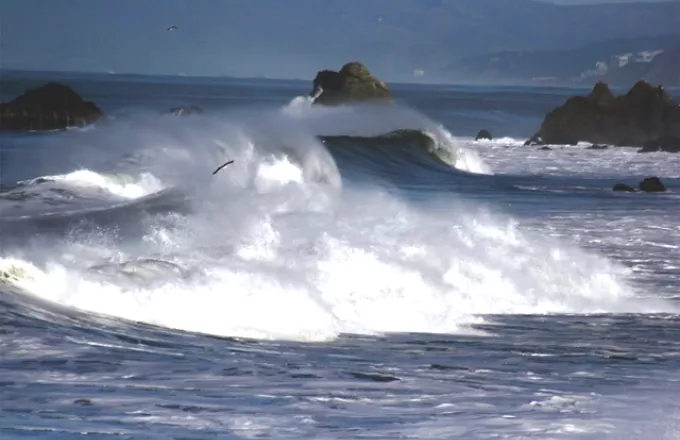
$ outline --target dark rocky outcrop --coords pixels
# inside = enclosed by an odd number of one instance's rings
[[[102,115],[101,111],[94,103],[84,101],[71,87],[58,83],[51,82],[42,86],[28,90],[23,94],[6,103],[0,104],[0,131],[56,130],[74,126],[83,126],[97,121]]]
[[[642,180],[638,185],[639,191],[644,192],[666,192],[666,187],[658,177],[647,177]],[[618,183],[613,186],[613,191],[632,192],[638,191],[633,187],[622,183]]]
[[[524,146],[528,146],[541,145],[543,144],[542,140],[538,135],[534,135],[523,144]]]
[[[89,406],[93,405],[92,401],[89,399],[77,399],[73,401],[74,404],[79,405],[85,406]]]
[[[488,130],[484,129],[478,132],[475,138],[475,141],[482,140],[492,140],[493,138],[491,134]]]
[[[598,82],[589,95],[572,97],[562,105],[547,114],[539,130],[528,142],[551,144],[574,145],[581,141],[597,144],[605,144],[621,146],[637,146],[664,137],[680,137],[680,108],[661,86],[656,87],[644,81],[638,81],[627,94],[616,97],[605,83]]]
[[[549,151],[553,150],[549,147],[545,146],[542,147],[537,149],[537,150],[542,151]]]
[[[644,179],[639,183],[639,187],[640,191],[647,192],[665,192],[666,188],[665,186],[658,177],[649,177]]]
[[[655,152],[659,151],[676,153],[680,152],[680,137],[672,137],[668,136],[644,143],[642,149],[638,151],[642,153],[651,152]]]
[[[585,149],[594,150],[601,150],[606,149],[609,147],[606,145],[600,145],[596,144],[588,147]]]
[[[637,190],[636,189],[630,186],[625,184],[618,183],[613,186],[613,191],[631,192],[635,192]]]
[[[372,76],[365,66],[358,62],[351,62],[344,65],[339,72],[328,70],[318,72],[313,83],[313,90],[310,96],[315,97],[314,104],[333,105],[368,101],[379,102],[392,102],[392,96],[388,86],[383,82]]]
[[[200,107],[192,105],[193,106],[184,106],[171,108],[166,114],[171,114],[176,116],[180,116],[194,114],[203,114],[204,110]]]

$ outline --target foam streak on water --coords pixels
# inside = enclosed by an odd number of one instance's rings
[[[560,205],[552,204],[543,208],[532,206],[530,211],[518,208],[519,212],[531,213],[521,222],[526,226],[575,243],[581,247],[605,255],[630,267],[630,278],[642,296],[679,298],[676,280],[680,273],[680,267],[677,263],[677,251],[680,247],[680,228],[676,225],[679,212],[678,198],[680,155],[669,153],[638,153],[636,148],[612,147],[602,150],[587,149],[588,145],[570,146],[550,146],[551,150],[540,150],[535,147],[523,147],[521,141],[509,139],[491,141],[474,142],[470,140],[460,141],[465,145],[476,150],[490,166],[509,175],[523,175],[522,182],[515,181],[515,187],[527,195],[527,202],[546,195],[572,198],[578,201],[577,209],[562,209]],[[613,183],[623,183],[635,187],[644,177],[659,176],[668,188],[667,192],[659,194],[633,193],[617,193],[612,191]]]

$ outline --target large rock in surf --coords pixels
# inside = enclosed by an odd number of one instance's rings
[[[618,183],[613,186],[613,191],[630,192],[635,192],[636,190],[632,187],[628,185],[620,183]]]
[[[644,143],[642,149],[638,151],[644,153],[649,152],[655,152],[659,151],[676,153],[680,152],[680,137],[668,137],[668,136]]]
[[[85,101],[72,89],[68,86],[53,82],[28,90],[21,95],[6,103],[0,104],[0,131],[18,131],[62,129],[73,126],[83,126],[97,121],[102,115],[101,111],[94,103]]]
[[[339,72],[328,70],[318,72],[313,83],[313,90],[310,96],[315,97],[314,104],[333,105],[370,101],[377,102],[392,102],[391,92],[386,84],[372,75],[365,66],[358,62],[351,62],[344,65]]]
[[[666,192],[666,187],[658,177],[648,177],[643,179],[639,184],[640,191],[647,192]]]
[[[638,185],[639,191],[644,192],[665,192],[666,188],[662,181],[656,176],[652,176],[643,179]],[[631,186],[626,184],[618,183],[613,186],[613,191],[632,192],[636,192],[637,190]]]
[[[561,106],[548,113],[539,130],[528,143],[573,145],[581,141],[597,144],[607,144],[621,146],[636,146],[665,137],[680,137],[680,107],[666,92],[662,86],[653,86],[645,81],[638,81],[627,94],[618,97],[613,94],[607,85],[601,82],[597,83],[589,95],[571,97]]]
[[[482,140],[493,140],[493,137],[489,131],[485,129],[481,129],[477,134],[475,138],[475,141]]]

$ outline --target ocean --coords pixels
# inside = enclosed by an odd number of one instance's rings
[[[607,439],[680,439],[680,263],[680,156],[668,153],[638,154],[635,148],[588,149],[586,144],[542,150],[522,144],[537,130],[546,112],[583,89],[392,84],[397,106],[312,107],[308,96],[312,81],[79,74],[5,73],[0,78],[0,102],[52,79],[65,83],[100,107],[106,116],[93,126],[46,133],[0,134],[0,438],[5,439]],[[614,183],[636,184],[646,176],[659,176],[670,190],[660,194],[612,192]],[[177,116],[164,113],[171,107],[190,105],[204,107],[204,114]],[[490,129],[495,140],[473,140],[479,129]],[[216,166],[235,160],[213,176]]]

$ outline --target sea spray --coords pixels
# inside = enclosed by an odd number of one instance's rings
[[[452,163],[468,171],[484,169],[483,161],[464,158],[450,133],[416,112],[400,109],[378,115],[367,107],[316,108],[298,100],[285,109],[253,113],[172,120],[159,118],[125,122],[78,134],[77,143],[97,144],[105,150],[101,158],[89,154],[87,163],[69,173],[42,179],[68,184],[76,195],[94,186],[120,198],[133,198],[161,188],[179,188],[193,198],[190,212],[166,212],[138,217],[118,217],[141,228],[141,236],[122,233],[124,224],[92,234],[87,224],[70,225],[67,238],[51,239],[49,246],[26,243],[21,249],[4,248],[0,266],[6,273],[30,273],[30,284],[17,275],[8,282],[26,293],[75,309],[177,329],[221,335],[325,341],[342,333],[423,332],[470,332],[471,326],[496,314],[580,313],[655,310],[662,306],[636,303],[633,292],[623,280],[624,270],[604,259],[559,242],[523,231],[511,219],[460,199],[455,192],[420,203],[399,198],[369,180],[349,186],[331,150],[318,136],[376,136],[403,129],[422,130],[450,151]],[[372,149],[370,138],[365,145],[343,148],[347,166],[366,171],[365,162],[392,162],[391,149]],[[153,182],[137,193],[124,190],[129,180],[114,185],[104,176],[136,176],[134,182]],[[420,166],[438,167],[440,178],[461,179],[461,170],[444,168],[413,151],[423,161]],[[402,137],[395,137],[394,147],[404,152],[415,149]],[[233,157],[235,163],[217,175],[210,175],[215,166]],[[57,143],[68,153],[69,136],[60,136]],[[408,162],[400,162],[392,171],[407,174]],[[149,200],[140,199],[141,210]]]
[[[304,182],[275,178],[266,193],[253,189],[248,196],[250,204],[235,200],[211,211],[197,212],[169,226],[151,228],[142,242],[115,244],[97,261],[89,247],[103,249],[100,237],[89,243],[84,233],[81,241],[55,243],[39,273],[31,269],[32,283],[25,286],[32,295],[87,312],[99,313],[179,329],[228,336],[314,340],[333,338],[340,333],[423,332],[470,332],[470,326],[493,314],[589,313],[654,309],[654,305],[634,302],[632,290],[622,281],[623,271],[605,260],[551,240],[523,232],[505,218],[465,209],[462,203],[451,209],[441,205],[415,206],[378,191],[346,189],[340,199],[333,195],[322,209],[306,209],[305,202],[319,192]],[[111,260],[106,271],[91,272]],[[164,262],[150,268],[149,258]]]

